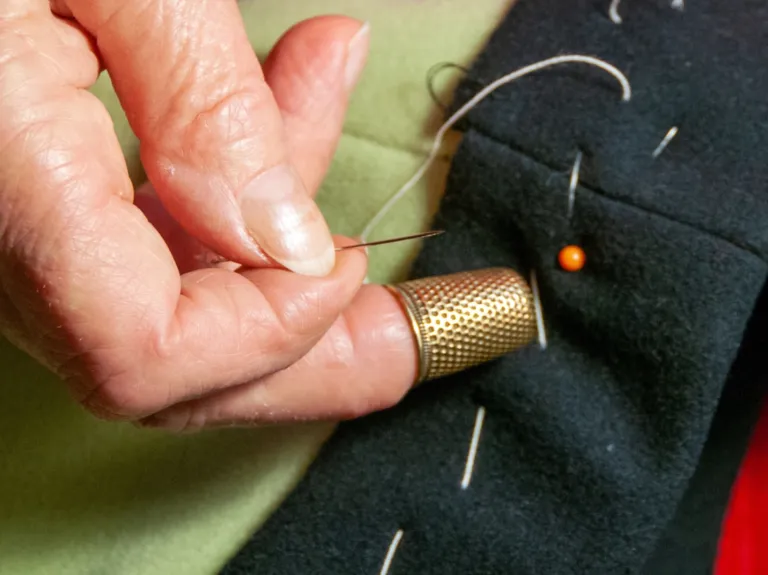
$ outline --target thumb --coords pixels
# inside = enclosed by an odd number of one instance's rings
[[[92,33],[130,123],[141,143],[141,156],[148,176],[167,210],[189,233],[227,259],[253,267],[275,262],[303,275],[324,276],[332,270],[335,261],[333,241],[326,222],[290,161],[280,112],[246,36],[236,2],[193,0],[124,2],[120,0],[68,0],[68,6],[76,20]],[[343,44],[334,53],[340,61],[347,57]]]

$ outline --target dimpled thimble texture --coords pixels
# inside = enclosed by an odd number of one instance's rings
[[[418,382],[437,378],[464,370],[497,358],[531,342],[536,336],[536,324],[532,293],[523,278],[513,270],[505,268],[492,268],[407,281],[392,287],[392,291],[399,297],[409,316],[418,342],[420,358]]]

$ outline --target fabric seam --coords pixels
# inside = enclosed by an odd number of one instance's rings
[[[619,198],[600,188],[587,184],[582,179],[577,186],[605,199],[675,223],[697,231],[722,241],[743,252],[750,254],[764,264],[768,264],[768,262],[759,249],[745,244],[741,244],[732,239],[708,229],[700,227],[672,216],[635,203]],[[535,156],[523,149],[501,140],[475,126],[471,126],[466,130],[465,134],[472,132],[483,138],[533,162],[538,165],[556,173],[565,173],[548,161]]]

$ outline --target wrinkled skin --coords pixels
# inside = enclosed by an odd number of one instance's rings
[[[363,284],[367,262],[364,250],[331,251],[352,240],[331,235],[312,198],[330,163],[342,126],[347,100],[364,63],[368,40],[360,22],[342,17],[314,18],[287,31],[262,68],[251,50],[234,0],[0,0],[0,329],[3,335],[60,375],[77,400],[97,416],[178,430],[299,420],[350,418],[393,405],[408,391],[416,372],[415,342],[402,311],[384,287]],[[101,103],[86,90],[105,66],[141,144],[141,156],[151,183],[134,192],[109,116]]]

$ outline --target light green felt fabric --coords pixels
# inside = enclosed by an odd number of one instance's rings
[[[327,424],[255,430],[226,430],[181,437],[93,419],[72,402],[56,379],[0,338],[0,573],[7,575],[91,574],[134,575],[208,575],[215,573],[291,490],[333,428]],[[441,119],[425,88],[425,72],[438,61],[470,62],[507,8],[507,0],[486,0],[470,3],[463,0],[293,0],[247,0],[240,5],[256,52],[263,56],[282,32],[298,20],[324,13],[343,13],[372,22],[371,59],[353,100],[335,161],[318,199],[334,233],[357,235],[374,213],[419,165]],[[420,185],[405,198],[373,234],[377,238],[422,231],[436,205],[447,168],[447,158],[442,159]],[[381,282],[402,278],[417,245],[395,245],[371,250],[370,281]],[[143,181],[135,141],[105,75],[93,90],[110,109],[135,183]]]

